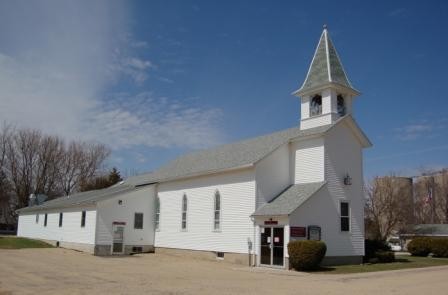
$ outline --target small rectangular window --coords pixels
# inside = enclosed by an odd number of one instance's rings
[[[347,202],[341,202],[340,205],[340,225],[341,231],[346,232],[350,231],[350,212],[349,203]]]
[[[184,231],[186,231],[187,227],[187,218],[188,202],[187,197],[184,193],[182,200],[182,206],[181,223],[181,229]]]
[[[158,196],[156,196],[155,213],[155,228],[158,232],[160,229],[160,200]]]
[[[221,226],[220,222],[221,212],[221,197],[219,191],[217,191],[215,192],[214,201],[214,229],[215,231],[219,231]]]
[[[135,213],[134,224],[134,229],[143,229],[143,213]]]
[[[45,212],[44,219],[44,225],[46,228],[47,224],[48,214],[46,213]]]
[[[81,220],[81,227],[85,227],[86,217],[86,211],[82,211]]]
[[[224,252],[216,252],[216,258],[220,259],[224,259]]]
[[[35,221],[37,225],[39,221],[39,214],[36,214],[36,220]]]
[[[63,215],[62,211],[59,215],[59,227],[62,227],[63,221]]]

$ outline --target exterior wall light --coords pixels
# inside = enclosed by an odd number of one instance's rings
[[[345,177],[344,178],[344,184],[347,185],[352,185],[352,179],[348,173],[347,173]]]

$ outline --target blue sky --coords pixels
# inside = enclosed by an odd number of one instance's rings
[[[448,166],[448,92],[445,85],[448,75],[448,45],[445,20],[448,16],[448,1],[338,1],[322,1],[317,4],[310,1],[23,1],[1,1],[0,6],[0,119],[20,126],[37,128],[72,139],[103,142],[113,149],[108,166],[116,166],[126,174],[152,170],[185,152],[264,134],[299,125],[299,100],[289,94],[303,82],[324,23],[328,24],[330,34],[352,83],[362,94],[355,103],[354,117],[375,145],[365,152],[364,166],[366,177],[391,173],[413,175],[424,169],[436,169]]]

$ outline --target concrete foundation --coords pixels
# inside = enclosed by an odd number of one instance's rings
[[[212,251],[187,250],[187,249],[163,248],[157,247],[155,249],[155,253],[159,253],[184,257],[214,261],[223,261],[231,263],[245,265],[249,266],[249,255],[245,254],[225,252],[224,257],[220,258],[217,257],[217,253]],[[256,260],[255,256],[251,255],[250,261],[253,265]]]
[[[153,253],[154,251],[154,246],[152,245],[125,245],[125,249],[124,254],[143,253]]]
[[[106,256],[111,255],[111,245],[95,245],[95,248],[94,255],[99,256]]]
[[[52,245],[56,247],[58,247],[75,250],[85,252],[92,254],[94,254],[95,245],[91,244],[78,243],[70,242],[58,241],[54,240],[50,240],[38,239]]]

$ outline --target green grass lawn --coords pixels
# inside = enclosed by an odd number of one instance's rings
[[[16,237],[12,237],[0,236],[0,249],[12,249],[33,248],[52,248],[53,246],[47,243],[41,241],[24,238]]]
[[[396,262],[390,263],[365,264],[359,265],[348,265],[328,267],[323,267],[316,272],[320,273],[337,274],[360,273],[392,270],[396,270],[412,268],[421,268],[426,267],[448,265],[448,258],[417,257],[404,255],[398,256],[397,254],[396,258]]]

